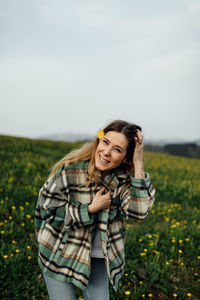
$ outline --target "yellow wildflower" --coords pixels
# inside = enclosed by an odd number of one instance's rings
[[[31,258],[31,256],[26,257],[30,260]]]
[[[31,217],[28,213],[26,216],[29,220]]]
[[[177,294],[174,293],[173,296],[175,299],[177,296]]]
[[[16,241],[14,240],[12,240],[12,244],[16,244]]]
[[[130,295],[130,291],[125,291],[125,295]]]
[[[190,297],[193,295],[191,293],[187,293],[187,296]]]
[[[105,135],[104,130],[100,129],[97,134],[97,136],[99,139],[103,139],[104,135]]]
[[[4,255],[3,258],[6,259],[8,258],[8,255]]]
[[[16,249],[16,253],[19,253],[21,251],[18,249]]]
[[[5,231],[1,231],[1,234],[5,234]]]
[[[148,253],[143,253],[145,252],[139,254],[142,256],[144,256]]]
[[[180,254],[183,253],[183,252],[180,248],[178,251]]]

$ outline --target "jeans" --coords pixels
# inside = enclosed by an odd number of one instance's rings
[[[103,258],[91,258],[91,272],[87,288],[83,293],[84,297],[84,300],[109,300],[109,282],[105,263]],[[48,276],[47,274],[43,273],[47,288],[50,300],[76,300],[75,286],[71,283],[63,282],[56,280]]]

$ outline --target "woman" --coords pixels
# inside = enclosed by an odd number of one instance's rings
[[[86,144],[80,149],[68,154],[54,166],[50,175],[40,191],[35,213],[35,230],[39,246],[38,261],[43,273],[49,295],[51,300],[76,300],[75,285],[83,290],[84,299],[109,300],[109,281],[117,291],[119,280],[123,274],[125,260],[124,253],[125,231],[125,219],[130,218],[144,219],[151,210],[154,200],[155,190],[150,181],[149,175],[143,171],[143,136],[141,132],[141,127],[121,120],[116,120],[98,132],[97,138],[91,143]]]

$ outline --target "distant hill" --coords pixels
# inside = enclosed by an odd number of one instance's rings
[[[37,139],[46,140],[59,141],[68,142],[85,141],[89,141],[93,139],[95,137],[93,136],[88,134],[70,133],[62,133],[60,134],[55,134],[45,135],[37,137]]]

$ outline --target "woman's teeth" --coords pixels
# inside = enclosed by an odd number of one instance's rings
[[[104,163],[109,163],[109,161],[105,160],[100,156],[99,155],[100,160]]]

